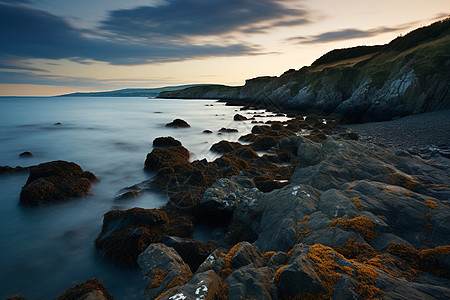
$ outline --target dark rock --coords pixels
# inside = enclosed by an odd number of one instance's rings
[[[219,290],[221,283],[221,278],[212,270],[208,270],[208,271],[201,273],[196,274],[189,282],[178,288],[164,295],[159,299],[163,300],[186,299],[203,299],[207,300],[211,299],[216,299],[215,296]]]
[[[143,252],[148,245],[159,241],[162,235],[171,235],[183,237],[191,237],[194,228],[192,218],[174,209],[165,208],[160,210],[156,209],[150,209],[135,208],[124,211],[118,210],[110,211],[104,215],[102,230],[98,237],[95,241],[95,245],[98,251],[117,265],[125,267],[135,266],[138,255]]]
[[[255,140],[256,136],[255,134],[249,133],[249,134],[241,136],[239,139],[239,141],[246,142],[253,142]]]
[[[181,119],[176,119],[171,122],[166,124],[165,126],[167,127],[178,128],[186,128],[191,126],[185,121]]]
[[[253,229],[246,221],[251,221],[249,220],[245,221],[239,217],[234,216],[229,226],[226,239],[227,242],[232,245],[236,244],[240,242],[246,242],[253,243],[258,239],[258,235]]]
[[[306,253],[296,257],[292,263],[281,269],[277,273],[274,280],[282,297],[295,297],[304,293],[317,294],[325,292],[325,291],[321,283],[320,277],[316,272],[313,262],[307,258]]]
[[[280,189],[288,184],[288,182],[281,182],[273,179],[273,178],[266,176],[259,176],[254,178],[255,186],[261,191],[265,193],[270,192],[276,189]]]
[[[52,125],[60,126],[63,124],[59,122],[56,123],[55,123]]]
[[[243,146],[242,145],[242,144],[235,142],[231,142],[224,140],[223,140],[219,142],[212,145],[212,146],[210,149],[211,151],[216,152],[221,154],[225,154],[226,153],[231,152]]]
[[[177,164],[188,164],[190,155],[188,150],[182,146],[175,147],[164,148],[158,148],[154,149],[147,155],[145,163],[145,168],[153,171],[157,171],[164,167],[171,167]]]
[[[235,120],[233,121],[243,121],[248,119],[246,117],[239,114],[235,114],[233,119]]]
[[[260,252],[252,245],[248,242],[244,241],[239,244],[239,247],[236,253],[233,257],[231,261],[231,266],[236,269],[246,266],[252,263],[256,268],[264,266],[264,260],[262,257]]]
[[[21,152],[23,153],[19,154],[19,157],[25,158],[29,157],[33,157],[34,156],[32,152],[27,151],[25,152]]]
[[[169,136],[170,137],[159,137],[153,140],[153,147],[158,148],[164,148],[173,147],[182,146],[182,143],[174,138]]]
[[[261,193],[255,187],[254,183],[248,177],[232,176],[230,179],[226,178],[221,178],[205,191],[201,201],[201,205],[208,210],[213,212],[222,211],[233,211],[237,204],[243,203],[250,205],[254,205]]]
[[[254,125],[251,131],[254,134],[267,134],[273,131],[271,127],[266,125]]]
[[[238,132],[238,130],[233,128],[224,128],[224,127],[220,129],[219,132],[224,133],[231,133]]]
[[[70,288],[57,298],[57,300],[85,300],[89,299],[96,300],[111,300],[115,299],[108,291],[107,289],[100,280],[94,278],[86,281],[82,283],[78,284],[71,288]]]
[[[210,130],[204,130],[203,133],[210,134],[214,133]]]
[[[20,203],[32,206],[58,202],[73,198],[86,196],[89,192],[92,182],[97,180],[96,176],[90,172],[82,170],[80,166],[72,162],[58,161],[55,161],[41,164],[32,169],[28,179],[20,194]]]
[[[174,248],[176,252],[180,255],[184,262],[188,264],[192,272],[196,272],[198,268],[205,260],[216,248],[215,246],[210,243],[206,243],[199,241],[188,239],[170,236],[163,236],[159,241],[167,246]]]
[[[166,291],[184,284],[188,282],[192,276],[192,273],[189,267],[178,254],[174,249],[163,244],[156,243],[150,245],[141,253],[137,259],[137,263],[141,269],[147,284],[143,299],[153,300]]]
[[[259,156],[254,150],[249,147],[244,147],[240,150],[236,151],[236,156],[243,159],[255,159],[259,157]]]
[[[272,279],[272,275],[268,267],[258,268],[252,265],[248,265],[239,269],[231,274],[226,281],[229,289],[227,295],[227,299],[231,300],[248,299],[276,299],[276,290],[273,285]]]
[[[9,166],[0,166],[0,175],[12,173],[26,171],[27,171],[31,168],[26,167],[22,167],[18,166],[14,168]]]
[[[351,132],[346,132],[344,133],[340,133],[339,136],[347,140],[353,140],[357,141],[359,138],[357,133]]]
[[[273,147],[277,145],[278,139],[272,136],[267,136],[261,135],[263,136],[257,136],[251,145],[251,147],[255,150],[268,150]]]

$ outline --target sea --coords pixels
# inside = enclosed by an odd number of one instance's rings
[[[116,299],[140,299],[146,289],[140,269],[125,269],[117,267],[97,253],[94,242],[101,230],[103,215],[111,209],[148,208],[159,208],[167,202],[167,195],[151,190],[136,198],[125,200],[116,200],[117,196],[123,188],[151,179],[155,174],[143,169],[146,156],[152,149],[152,142],[156,137],[171,136],[180,141],[191,152],[191,160],[201,159],[214,160],[218,155],[209,150],[212,145],[221,140],[237,141],[240,136],[249,133],[253,125],[250,121],[232,121],[236,112],[247,116],[271,114],[263,110],[248,110],[241,112],[239,106],[228,106],[215,100],[186,100],[109,97],[48,97],[28,98],[0,98],[0,166],[31,166],[50,161],[63,160],[77,163],[85,170],[93,172],[101,180],[94,184],[89,196],[62,203],[36,207],[25,207],[19,203],[20,192],[28,177],[27,171],[0,176],[0,299],[15,296],[23,296],[29,299],[55,299],[67,289],[90,278],[99,278]],[[177,118],[187,121],[192,127],[175,129],[164,126]],[[199,228],[194,234],[194,238],[207,241],[212,233],[206,228]],[[221,128],[238,128],[238,133],[218,133]],[[18,157],[24,151],[32,151],[33,157]],[[271,119],[285,121],[286,117],[273,117]],[[211,130],[213,134],[205,134],[203,130]],[[263,117],[256,117],[262,122],[268,119]]]

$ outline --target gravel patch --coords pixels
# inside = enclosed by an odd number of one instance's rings
[[[358,133],[361,139],[390,146],[403,148],[420,149],[432,146],[440,148],[446,148],[450,146],[450,110],[446,110],[407,116],[389,121],[347,125],[343,126],[349,130]]]

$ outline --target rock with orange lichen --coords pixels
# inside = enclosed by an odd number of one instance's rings
[[[163,244],[155,243],[146,248],[144,252],[139,255],[137,262],[144,276],[147,286],[144,294],[143,299],[154,299],[163,293],[171,289],[182,285],[188,282],[192,278],[192,273],[189,267],[178,254],[174,249]]]

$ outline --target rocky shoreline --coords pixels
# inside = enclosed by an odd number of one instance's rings
[[[112,210],[105,214],[102,231],[95,242],[96,249],[108,260],[122,267],[140,267],[147,287],[142,293],[144,299],[376,299],[446,299],[450,293],[450,206],[450,172],[447,166],[449,159],[438,153],[431,157],[358,139],[358,135],[344,130],[333,120],[311,115],[305,118],[301,115],[284,122],[268,122],[254,126],[251,134],[241,137],[242,143],[218,142],[210,149],[223,155],[210,163],[206,160],[190,162],[188,150],[178,141],[170,137],[156,138],[153,150],[145,159],[145,168],[156,173],[154,178],[125,189],[123,194],[134,196],[148,189],[166,192],[171,200],[161,209]],[[69,290],[58,299],[112,299],[105,287],[97,280],[90,280]],[[226,231],[209,242],[193,241],[192,234],[198,225],[221,223]],[[235,115],[235,122],[246,121]],[[261,155],[255,151],[267,151]]]

